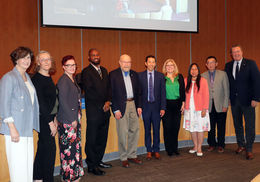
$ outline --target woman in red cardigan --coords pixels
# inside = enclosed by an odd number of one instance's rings
[[[207,80],[201,77],[199,67],[196,63],[192,63],[189,68],[188,76],[185,80],[185,91],[186,95],[184,115],[184,121],[183,126],[186,130],[190,131],[191,135],[194,145],[193,149],[189,150],[189,153],[195,153],[199,156],[203,156],[202,149],[202,145],[204,137],[204,131],[210,131],[210,125],[208,109],[209,105],[209,93]]]

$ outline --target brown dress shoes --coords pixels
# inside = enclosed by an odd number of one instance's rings
[[[218,153],[223,153],[224,152],[224,148],[219,146],[218,149]]]
[[[136,157],[137,158],[128,158],[128,161],[136,164],[142,164],[142,161]]]
[[[151,152],[147,152],[146,160],[147,158],[147,160],[151,160],[152,158],[152,153]]]
[[[124,160],[126,161],[122,161],[122,167],[129,168],[129,164],[128,160]]]
[[[236,151],[235,150],[236,154],[243,153],[241,152],[245,151],[245,147],[238,147]]]
[[[216,147],[210,146],[209,147],[207,150],[209,152],[213,151],[215,148]]]
[[[246,159],[248,160],[252,160],[254,157],[252,152],[246,152]]]
[[[161,159],[159,152],[155,152],[154,155],[155,159],[159,159],[157,160]]]

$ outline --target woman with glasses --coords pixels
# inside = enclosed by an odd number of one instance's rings
[[[168,156],[172,156],[173,154],[178,155],[179,155],[178,146],[178,135],[180,127],[181,118],[181,114],[184,110],[185,92],[184,78],[183,77],[178,71],[178,67],[173,59],[167,59],[164,64],[163,67],[163,73],[165,74],[166,86],[166,109],[164,117],[162,118],[163,124],[165,148],[168,155]]]
[[[55,73],[54,66],[54,62],[50,55],[47,51],[40,51],[36,57],[35,72],[37,72],[33,75],[32,80],[36,90],[39,102],[40,112],[40,132],[38,135],[38,144],[36,156],[35,156],[33,176],[35,181],[38,182],[44,181],[53,182],[54,178],[53,177],[56,152],[55,136],[57,132],[57,126],[56,117],[58,104],[57,100],[56,87],[51,77],[51,75]]]
[[[63,57],[62,64],[64,70],[64,74],[60,78],[57,84],[58,91],[59,105],[58,114],[57,114],[59,138],[60,155],[61,167],[60,172],[63,181],[69,182],[73,181],[78,182],[84,174],[82,162],[81,145],[81,126],[80,121],[81,117],[80,98],[81,91],[74,78],[74,75],[76,71],[76,65],[74,57],[70,55]]]

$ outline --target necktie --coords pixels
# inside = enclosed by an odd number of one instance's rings
[[[214,80],[213,76],[213,72],[210,72],[210,84],[211,88],[213,88]]]
[[[148,101],[150,102],[154,102],[155,98],[154,100],[154,91],[153,84],[152,73],[149,73],[149,77],[148,88],[149,94]]]
[[[129,75],[127,74],[130,72],[124,72],[125,77]]]
[[[98,72],[100,76],[101,80],[102,78],[102,73],[100,68],[98,68]]]
[[[239,62],[237,62],[235,76],[235,78],[236,80],[239,72]]]

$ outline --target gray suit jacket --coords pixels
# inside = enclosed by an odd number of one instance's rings
[[[78,121],[78,116],[80,109],[80,89],[76,82],[77,81],[72,82],[68,75],[64,74],[60,77],[60,78],[57,84],[57,87],[59,92],[58,96],[59,102],[59,106],[58,110],[57,119],[59,122],[67,124],[71,124],[74,121]]]
[[[3,76],[0,82],[0,102],[1,100],[0,109],[0,117],[4,120],[7,118],[12,117],[15,125],[18,132],[21,137],[33,137],[33,129],[39,132],[39,108],[37,96],[35,91],[34,98],[34,104],[32,105],[30,94],[28,89],[18,70],[14,66],[14,69]],[[7,123],[2,122],[2,126],[0,129],[0,133],[6,135],[10,135],[9,127]],[[34,87],[28,74],[26,72],[26,76],[29,83]]]
[[[218,112],[222,112],[223,107],[228,107],[229,97],[229,83],[227,75],[224,71],[218,70],[216,70],[215,75],[214,83],[213,86],[213,90],[210,86],[210,80],[209,71],[203,73],[202,76],[203,77],[207,80],[209,88],[210,97],[209,106],[209,112],[211,112],[212,106],[212,99],[214,99],[214,103],[216,111]]]

